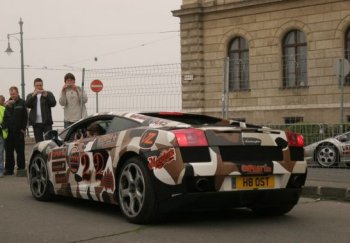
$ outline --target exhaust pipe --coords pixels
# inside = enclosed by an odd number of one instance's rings
[[[196,180],[194,186],[196,190],[200,192],[204,192],[209,190],[209,182],[207,178],[200,178]]]

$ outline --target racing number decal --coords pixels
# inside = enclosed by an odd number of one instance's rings
[[[78,169],[79,169],[80,159],[80,154],[77,147],[73,147],[70,152],[70,154],[68,158],[68,164],[73,174],[77,173]]]
[[[101,180],[101,179],[103,175],[103,171],[105,166],[105,162],[102,154],[98,152],[93,155],[93,161],[96,173],[96,180]]]
[[[90,180],[91,176],[91,172],[89,171],[90,161],[90,160],[87,154],[83,153],[80,154],[82,154],[81,159],[81,163],[83,167],[83,171],[82,176],[84,180]]]

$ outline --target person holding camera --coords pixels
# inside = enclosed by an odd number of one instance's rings
[[[48,131],[52,130],[52,126],[53,122],[52,117],[51,108],[56,105],[56,100],[52,92],[44,90],[43,86],[43,82],[41,78],[36,78],[34,81],[34,91],[28,95],[25,103],[27,108],[30,108],[29,119],[29,125],[33,126],[34,135],[36,143],[44,140],[43,135]]]
[[[59,100],[60,105],[64,107],[64,128],[66,128],[82,118],[84,118],[87,116],[87,112],[85,104],[87,103],[88,98],[85,92],[80,87],[75,85],[75,76],[71,73],[67,73],[64,77],[64,81],[65,83],[62,89]]]

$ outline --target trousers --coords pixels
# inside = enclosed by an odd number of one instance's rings
[[[7,140],[6,138],[5,147],[6,156],[5,167],[6,171],[11,172],[15,171],[14,170],[15,163],[15,159],[14,152],[16,151],[17,170],[25,169],[25,148],[24,133],[21,131],[9,131],[9,134]]]

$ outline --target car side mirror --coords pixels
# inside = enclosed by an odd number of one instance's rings
[[[342,135],[338,137],[338,140],[341,142],[346,142],[347,140],[347,136],[346,135]]]
[[[62,144],[62,140],[61,142],[58,136],[58,131],[56,130],[51,130],[47,132],[44,135],[44,139],[47,140],[52,140],[59,146],[63,145]]]

